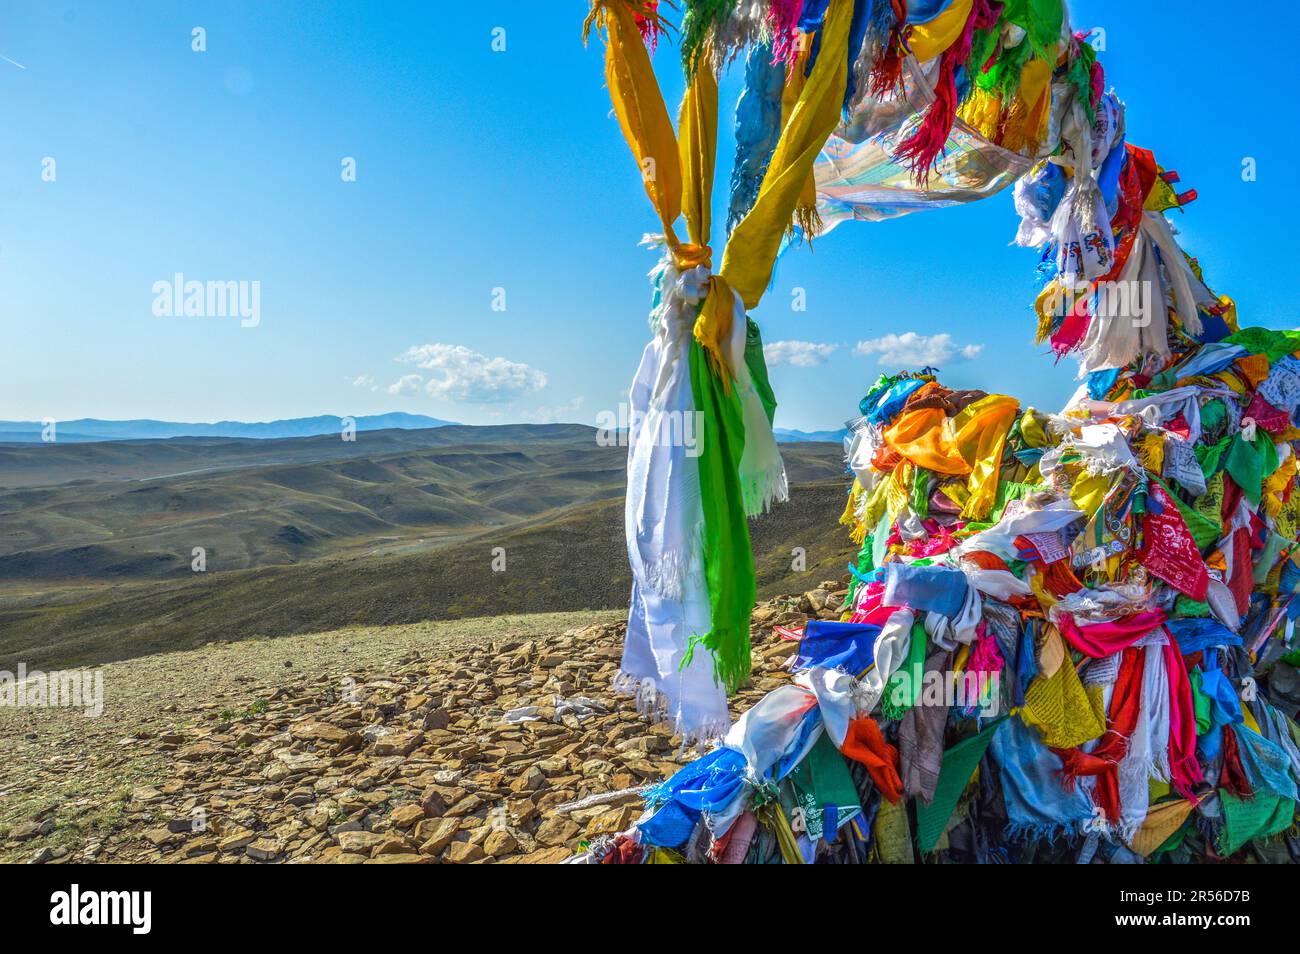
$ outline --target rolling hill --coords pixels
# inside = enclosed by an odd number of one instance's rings
[[[625,448],[597,445],[594,429],[575,425],[454,426],[371,432],[350,443],[327,437],[256,441],[209,438],[0,447],[0,667],[86,664],[228,640],[368,625],[520,612],[614,608],[624,603],[630,582],[621,538]],[[852,549],[836,524],[845,492],[840,448],[832,444],[785,444],[783,450],[794,489],[791,502],[753,524],[761,587],[793,591],[803,582],[841,573]],[[807,551],[805,572],[790,571],[794,546]],[[494,547],[505,551],[505,571],[493,569]],[[204,572],[192,568],[196,546],[203,548]]]

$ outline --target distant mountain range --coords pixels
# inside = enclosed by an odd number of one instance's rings
[[[56,438],[58,442],[105,441],[201,437],[272,439],[315,436],[341,433],[344,418],[332,415],[317,416],[262,422],[222,421],[214,423],[180,423],[147,419],[115,421],[83,418],[56,422]],[[424,429],[450,425],[456,423],[423,415],[396,412],[378,415],[364,415],[353,418],[357,432],[391,429]],[[44,425],[38,422],[0,421],[0,442],[41,442]]]
[[[197,437],[260,439],[278,439],[339,434],[342,429],[342,418],[333,414],[264,422],[223,421],[212,423],[171,422],[148,419],[114,421],[86,418],[56,422],[56,440],[61,443],[161,439]],[[395,412],[354,417],[357,432],[395,429],[410,430],[451,426],[457,423],[424,415]],[[41,443],[44,426],[41,422],[21,421],[0,421],[0,443]],[[777,442],[841,442],[846,430],[803,431],[794,429],[775,428]]]
[[[844,436],[848,433],[847,429],[814,431],[810,432],[792,429],[775,428],[774,431],[777,441],[781,443],[810,442],[822,442],[841,443]]]

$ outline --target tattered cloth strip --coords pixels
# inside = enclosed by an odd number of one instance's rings
[[[1234,853],[1249,841],[1267,838],[1291,827],[1294,823],[1297,801],[1265,792],[1247,801],[1225,791],[1220,791],[1220,802],[1222,807],[1223,827],[1217,846],[1220,853],[1226,856]]]
[[[645,794],[647,805],[653,807],[654,814],[638,823],[643,843],[674,849],[684,844],[697,824],[711,814],[727,813],[744,793],[745,756],[731,748],[720,747],[699,758]]]
[[[996,24],[1002,6],[985,0],[958,0],[939,20],[951,19],[953,25],[958,25],[956,36],[949,40],[946,29],[939,30],[946,35],[934,39],[934,48],[941,48],[939,70],[934,85],[934,100],[921,121],[897,147],[894,158],[910,165],[914,177],[923,187],[928,183],[932,165],[944,149],[956,118],[958,103],[956,73],[967,65],[976,29],[987,30]],[[913,51],[920,61],[928,58],[927,51],[920,50],[926,28],[918,28],[913,38]],[[969,11],[963,22],[962,11]]]
[[[1170,641],[1167,631],[1154,633],[1144,639],[1145,653],[1142,690],[1143,724],[1139,729],[1145,736],[1147,765],[1142,774],[1143,785],[1152,778],[1164,781],[1170,780],[1169,756],[1170,718],[1170,681],[1166,668],[1168,659],[1164,648]],[[1137,768],[1125,765],[1121,773],[1121,797],[1123,801],[1125,771]]]
[[[843,623],[832,621],[808,620],[794,661],[797,668],[811,668],[815,667],[838,668],[855,676],[861,676],[874,662],[874,645],[881,631],[881,625],[866,623]]]
[[[899,727],[899,745],[904,789],[908,797],[930,801],[934,797],[943,757],[944,732],[948,715],[948,706],[941,704],[915,705],[907,711]],[[924,678],[944,679],[951,667],[952,652],[941,651],[932,654],[926,661]]]
[[[781,103],[785,72],[769,46],[751,48],[746,61],[745,85],[737,104],[735,126],[736,150],[731,179],[727,228],[730,232],[752,207],[781,132]]]
[[[744,861],[757,829],[757,819],[753,811],[745,811],[740,816],[716,846],[719,850],[718,864],[740,864]]]
[[[886,742],[877,723],[871,718],[865,716],[852,721],[840,750],[847,756],[863,764],[883,796],[891,802],[899,802],[902,796],[902,783],[899,774],[899,752],[895,747]]]
[[[668,259],[651,274],[656,283],[655,306],[651,314],[653,337],[646,347],[629,391],[631,417],[628,438],[628,474],[625,513],[629,553],[636,575],[649,589],[679,603],[684,599],[689,578],[701,575],[704,525],[696,457],[691,452],[703,435],[694,433],[695,408],[690,379],[689,352],[694,309],[704,293],[703,268],[679,272]]]
[[[592,9],[583,27],[583,39],[587,41],[593,26],[603,27],[606,35],[605,76],[615,114],[633,155],[647,193],[660,219],[666,243],[676,253],[678,242],[672,226],[681,213],[682,179],[675,134],[638,25],[629,6],[622,0],[593,0]],[[646,175],[646,169],[654,169],[654,175]]]
[[[888,8],[882,0],[880,7],[881,46],[869,71],[869,99],[881,99],[891,97],[898,88],[907,52],[905,34],[908,24],[908,0],[888,0]]]
[[[642,863],[645,852],[634,840],[625,835],[619,835],[615,840],[613,847],[598,863],[607,865],[622,864],[634,865]]]
[[[889,677],[881,702],[881,714],[891,721],[900,721],[906,712],[916,704],[922,691],[927,642],[923,620],[915,620],[907,654],[900,667]]]
[[[773,691],[740,716],[727,733],[724,744],[742,753],[745,761],[748,778],[756,782],[768,779],[777,765],[798,755],[801,750],[810,747],[815,738],[809,739],[805,728],[810,711],[817,707],[817,698],[812,692],[801,687],[787,684]],[[814,713],[817,733],[821,732],[820,717]]]
[[[1287,718],[1278,708],[1261,698],[1257,698],[1252,706],[1259,722],[1261,734],[1283,750],[1286,754],[1291,767],[1291,773],[1294,778],[1300,779],[1300,748],[1292,737]]]
[[[774,800],[755,808],[755,813],[758,820],[768,831],[774,832],[783,862],[787,864],[803,864],[804,860],[789,821],[778,801]]]
[[[1030,44],[1039,55],[1044,55],[1049,52],[1059,40],[1065,17],[1065,6],[1057,0],[1005,0],[1005,17],[1008,22],[1025,30]]]
[[[1092,301],[1092,319],[1080,344],[1081,368],[1086,371],[1122,367],[1139,356],[1151,353],[1169,357],[1167,338],[1168,321],[1156,243],[1150,236],[1150,229],[1145,218],[1115,284],[1098,284],[1098,293]]]
[[[788,491],[783,464],[771,428],[771,395],[761,349],[749,349],[749,324],[739,297],[721,276],[713,275],[695,323],[690,362],[694,405],[702,420],[702,441],[698,461],[704,518],[703,560],[710,601],[710,629],[694,637],[685,659],[689,663],[697,642],[707,647],[713,658],[715,677],[731,694],[748,679],[750,667],[749,618],[756,592],[753,561],[746,517],[764,512],[773,500],[787,500]],[[688,216],[693,240],[702,243],[707,239],[708,219],[703,199],[694,217]],[[766,394],[759,394],[749,367],[752,361]],[[712,169],[702,167],[701,179],[711,181]]]
[[[808,841],[814,843],[823,838],[827,841],[835,840],[839,828],[855,819],[861,812],[859,797],[846,761],[826,734],[822,734],[804,759],[789,774],[790,784],[782,790],[792,793],[803,810],[804,833]],[[802,846],[806,852],[805,860],[811,861],[815,843]]]
[[[789,497],[788,482],[783,462],[772,426],[776,403],[770,387],[760,334],[756,324],[747,318],[738,296],[733,295],[735,307],[731,332],[723,345],[724,358],[733,372],[732,380],[741,408],[743,423],[743,449],[738,467],[738,476],[745,515],[754,518],[766,513],[774,503],[787,501]]]
[[[842,746],[852,723],[863,709],[864,699],[860,685],[853,677],[842,671],[823,668],[814,668],[799,673],[795,679],[795,685],[812,692],[816,698],[818,711],[826,734],[835,747]]]
[[[1185,799],[1176,799],[1151,806],[1141,826],[1128,843],[1131,850],[1144,857],[1148,856],[1167,841],[1184,823],[1194,807],[1194,803]]]
[[[1138,559],[1147,570],[1169,583],[1194,600],[1204,601],[1209,583],[1208,569],[1200,555],[1199,549],[1173,499],[1158,482],[1149,482],[1147,494],[1147,510],[1143,522],[1143,544]]]
[[[781,242],[817,155],[837,124],[847,80],[847,37],[853,9],[853,0],[832,0],[821,33],[821,54],[801,92],[799,100],[783,130],[752,209],[734,229],[725,251],[720,272],[740,295],[747,310],[756,307],[770,281]]]
[[[1163,644],[1169,638],[1164,631],[1158,631],[1143,639],[1135,649],[1143,654],[1142,683],[1132,690],[1140,696],[1141,706],[1134,728],[1128,739],[1127,750],[1121,755],[1117,776],[1120,811],[1120,835],[1126,839],[1132,838],[1148,813],[1151,800],[1151,779],[1165,780],[1168,776],[1167,765],[1168,714],[1167,681],[1163,661]],[[1116,696],[1112,691],[1111,707],[1116,705]]]
[[[709,630],[692,638],[685,662],[690,664],[696,643],[703,644],[712,655],[715,677],[731,694],[749,678],[751,663],[749,636],[749,621],[756,594],[756,582],[743,496],[738,477],[744,442],[743,412],[734,389],[729,388],[711,371],[699,342],[692,342],[690,353],[691,381],[696,409],[702,416],[703,438],[698,461],[701,496],[704,507],[704,565],[710,602]]]
[[[1066,784],[1075,784],[1083,776],[1093,777],[1092,799],[1110,824],[1119,825],[1121,818],[1121,797],[1119,777],[1120,763],[1127,753],[1130,741],[1142,718],[1141,690],[1143,683],[1143,663],[1146,651],[1131,647],[1123,651],[1119,675],[1115,681],[1104,735],[1095,747],[1086,753],[1077,748],[1067,749],[1054,748],[1054,752],[1062,761],[1062,777]],[[1144,803],[1134,819],[1130,819],[1125,835],[1131,834],[1145,814],[1146,807]]]
[[[686,859],[679,853],[670,849],[656,848],[652,848],[645,857],[644,864],[682,864],[686,863]]]
[[[681,28],[681,51],[683,67],[688,77],[692,76],[699,70],[712,70],[715,64],[711,60],[709,39],[713,32],[733,10],[738,0],[691,0],[686,6]]]
[[[1005,717],[1001,717],[977,733],[958,742],[943,753],[942,764],[933,799],[929,802],[921,801],[916,804],[918,845],[923,855],[933,850],[944,830],[966,786]]]
[[[846,88],[843,101],[843,108],[847,112],[857,97],[867,70],[858,70],[857,64],[869,62],[865,46],[868,42],[868,32],[888,33],[887,19],[890,13],[888,0],[855,0],[854,12],[848,39],[848,66]]]
[[[1174,786],[1185,798],[1196,799],[1194,786],[1203,780],[1203,773],[1196,757],[1196,727],[1190,685],[1183,657],[1171,639],[1164,645],[1164,660],[1169,679],[1170,717],[1169,756],[1169,769]]]
[[[1260,504],[1264,479],[1275,471],[1279,464],[1278,452],[1273,440],[1265,433],[1257,433],[1249,441],[1242,432],[1235,435],[1229,447],[1224,466],[1228,474],[1240,488],[1251,505],[1256,507]]]
[[[873,648],[874,665],[863,675],[858,700],[861,711],[872,712],[884,694],[889,678],[908,657],[915,616],[910,609],[900,609],[891,614],[882,628]]]
[[[1159,609],[1132,615],[1108,622],[1079,625],[1071,614],[1063,612],[1055,613],[1054,618],[1060,633],[1073,648],[1091,657],[1100,658],[1123,650],[1164,623],[1167,615]]]
[[[893,803],[886,800],[881,803],[876,818],[873,830],[872,851],[882,864],[913,864],[915,860],[911,841],[907,808],[903,803]]]
[[[773,62],[788,64],[792,62],[797,54],[798,48],[797,40],[800,15],[804,4],[804,0],[772,0],[768,16],[773,38]]]
[[[1025,704],[1018,714],[1025,723],[1038,729],[1043,735],[1045,744],[1055,749],[1070,749],[1097,738],[1105,731],[1105,720],[1100,710],[1100,699],[1093,699],[1085,689],[1074,666],[1067,657],[1050,676],[1039,674],[1025,692]]]
[[[1243,766],[1238,752],[1237,735],[1232,726],[1221,727],[1222,731],[1218,733],[1219,745],[1214,754],[1221,759],[1221,766],[1218,778],[1218,786],[1221,791],[1231,793],[1245,799],[1254,797],[1254,790]]]
[[[1239,758],[1253,789],[1256,793],[1266,792],[1294,800],[1300,797],[1295,780],[1290,775],[1290,762],[1286,752],[1278,745],[1243,724],[1224,730],[1230,732],[1236,737]]]

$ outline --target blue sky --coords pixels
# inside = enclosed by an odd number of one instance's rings
[[[636,244],[656,224],[603,89],[601,47],[580,45],[584,0],[463,3],[451,17],[443,4],[46,2],[0,3],[0,231],[0,419],[160,417],[179,421],[407,411],[472,423],[566,420],[589,423],[621,402],[644,343],[652,253]],[[1072,390],[1074,369],[1032,345],[1033,252],[1008,245],[1017,224],[1009,196],[878,224],[852,223],[781,260],[773,288],[755,313],[766,338],[839,345],[822,366],[774,366],[779,426],[837,427],[882,368],[874,357],[854,357],[854,343],[893,333],[950,334],[957,345],[983,345],[976,358],[942,365],[946,384],[1012,392],[1028,403],[1056,408]],[[1268,29],[1252,26],[1248,45],[1223,37],[1221,5],[1202,2],[1124,4],[1076,0],[1073,23],[1105,28],[1107,78],[1127,104],[1129,140],[1148,147],[1201,196],[1176,222],[1216,290],[1237,297],[1243,323],[1288,326],[1295,316],[1284,295],[1285,215],[1291,204],[1283,150],[1295,118],[1287,41],[1300,25],[1295,8],[1273,13]],[[260,282],[260,321],[252,328],[231,317],[170,317],[154,314],[154,284],[180,273],[190,280]],[[655,59],[673,112],[682,92],[675,47],[663,46]],[[732,142],[723,130],[716,201],[722,203]],[[1258,181],[1242,182],[1242,158],[1257,160]],[[789,308],[795,286],[806,289],[807,311]],[[724,103],[732,104],[739,88],[734,75],[722,84]],[[193,27],[206,30],[206,52],[191,50]],[[344,157],[356,159],[356,182],[340,177]],[[493,51],[495,28],[504,28],[505,51]]]

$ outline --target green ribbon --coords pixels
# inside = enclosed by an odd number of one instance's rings
[[[909,709],[915,705],[921,693],[928,640],[923,617],[913,621],[907,657],[902,666],[890,676],[881,700],[881,714],[887,720],[900,721]]]
[[[920,799],[915,802],[918,846],[923,855],[933,851],[961,797],[998,728],[1007,717],[1001,716],[975,735],[967,737],[944,751],[934,797],[929,804]]]
[[[754,388],[764,409],[769,425],[773,423],[777,404],[774,392],[770,384],[759,326],[752,319],[747,317],[747,330],[745,350],[745,362],[751,376]]]
[[[1064,6],[1057,0],[1006,0],[1001,18],[1025,29],[1030,46],[1044,58],[1054,52],[1054,45],[1059,39],[1064,20]]]
[[[1232,334],[1224,339],[1225,343],[1239,345],[1252,354],[1265,354],[1270,362],[1274,363],[1284,356],[1300,349],[1300,331],[1289,329],[1272,329],[1260,327],[1248,327]]]
[[[749,622],[756,596],[756,579],[739,475],[745,437],[741,404],[733,382],[725,381],[714,372],[703,348],[693,339],[690,351],[690,370],[695,409],[703,417],[698,468],[704,523],[704,564],[711,616],[709,633],[693,635],[682,663],[682,669],[691,663],[696,646],[702,644],[712,653],[715,680],[722,683],[730,695],[748,680],[751,670]]]
[[[1246,441],[1240,432],[1232,438],[1224,467],[1228,474],[1239,486],[1252,507],[1259,508],[1264,480],[1273,474],[1279,465],[1279,459],[1276,447],[1270,435],[1261,428],[1257,432],[1254,441]]]

